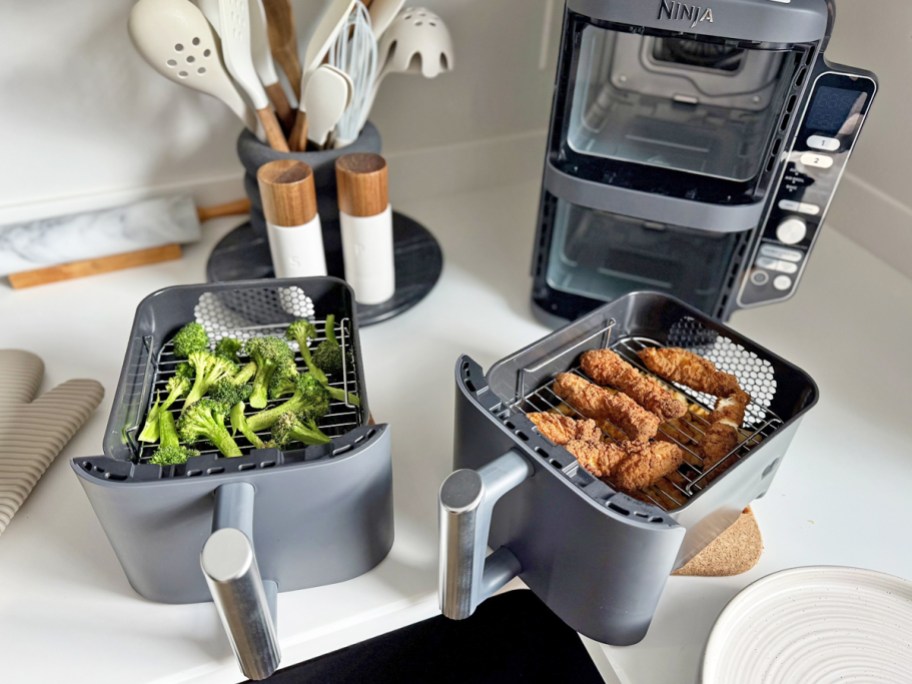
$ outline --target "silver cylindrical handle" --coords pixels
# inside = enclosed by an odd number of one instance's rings
[[[219,615],[243,674],[251,679],[257,680],[267,678],[279,667],[280,656],[274,618],[276,585],[270,581],[268,591],[261,577],[252,542],[253,487],[247,483],[233,483],[219,488],[216,494],[216,506],[214,518],[214,530],[206,542],[201,553],[201,566]]]
[[[526,460],[517,453],[511,451],[478,470],[457,470],[444,481],[439,493],[439,534],[440,542],[439,597],[441,613],[452,619],[463,619],[472,615],[479,604],[520,573],[522,566],[510,550],[503,546],[485,559],[493,507],[501,497],[531,476],[533,470]]]

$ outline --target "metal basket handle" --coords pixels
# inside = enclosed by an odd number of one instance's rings
[[[201,567],[224,628],[243,674],[253,680],[265,679],[278,668],[280,656],[275,623],[277,586],[275,582],[264,582],[261,578],[252,542],[253,532],[254,487],[248,483],[239,482],[222,485],[217,489],[212,533],[206,542],[201,553]]]
[[[439,597],[441,613],[452,619],[464,619],[472,615],[479,604],[493,594],[521,572],[521,563],[507,547],[501,547],[485,558],[493,508],[499,499],[531,476],[534,470],[518,452],[510,451],[478,470],[461,469],[454,472],[443,482],[439,492],[439,536],[440,540]]]

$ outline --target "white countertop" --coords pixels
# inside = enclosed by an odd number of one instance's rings
[[[767,496],[753,505],[766,543],[763,558],[753,571],[730,579],[670,578],[649,634],[638,646],[604,649],[624,682],[682,684],[696,679],[703,646],[718,612],[741,588],[764,575],[789,567],[821,564],[856,565],[912,579],[912,548],[907,542],[912,510],[907,504],[912,477],[909,383],[912,379],[912,283],[830,228],[824,232],[795,299],[783,304],[734,315],[733,327],[808,371],[820,386],[821,400],[804,420]],[[20,291],[0,286],[0,348],[24,348],[39,354],[46,363],[45,389],[71,377],[91,377],[103,382],[108,394],[98,411],[53,464],[0,539],[0,677],[3,682],[235,682],[241,679],[212,605],[160,605],[141,599],[130,587],[68,462],[76,456],[98,454],[136,304],[151,291],[174,284],[203,281],[205,260],[217,240],[239,221],[222,219],[206,225],[204,243],[188,248],[182,261]],[[430,297],[405,315],[361,331],[367,383],[376,420],[392,424],[396,539],[391,555],[376,569],[350,582],[279,595],[279,633],[285,666],[436,614],[436,491],[451,468],[455,358],[465,352],[485,366],[548,333],[529,313],[530,261],[539,185],[532,183],[407,203],[396,208],[424,223],[440,239],[445,255],[444,274]]]

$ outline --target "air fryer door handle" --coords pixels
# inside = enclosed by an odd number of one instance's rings
[[[439,537],[440,541],[439,594],[440,608],[443,615],[452,619],[464,619],[473,614],[478,605],[519,574],[522,568],[514,554],[503,546],[485,558],[493,508],[499,499],[531,476],[534,470],[525,459],[515,451],[510,451],[476,471],[464,469],[453,472],[443,483],[439,492]]]
[[[201,551],[201,567],[219,615],[243,674],[253,680],[265,679],[279,667],[280,655],[275,624],[277,587],[275,582],[262,582],[252,541],[253,531],[254,487],[248,483],[239,482],[223,485],[217,488],[212,532]]]

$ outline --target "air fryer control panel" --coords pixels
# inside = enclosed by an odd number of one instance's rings
[[[780,181],[767,212],[762,233],[738,294],[738,306],[746,308],[789,298],[796,289],[837,187],[861,129],[877,87],[875,79],[867,76],[830,71],[826,71],[817,77]]]

